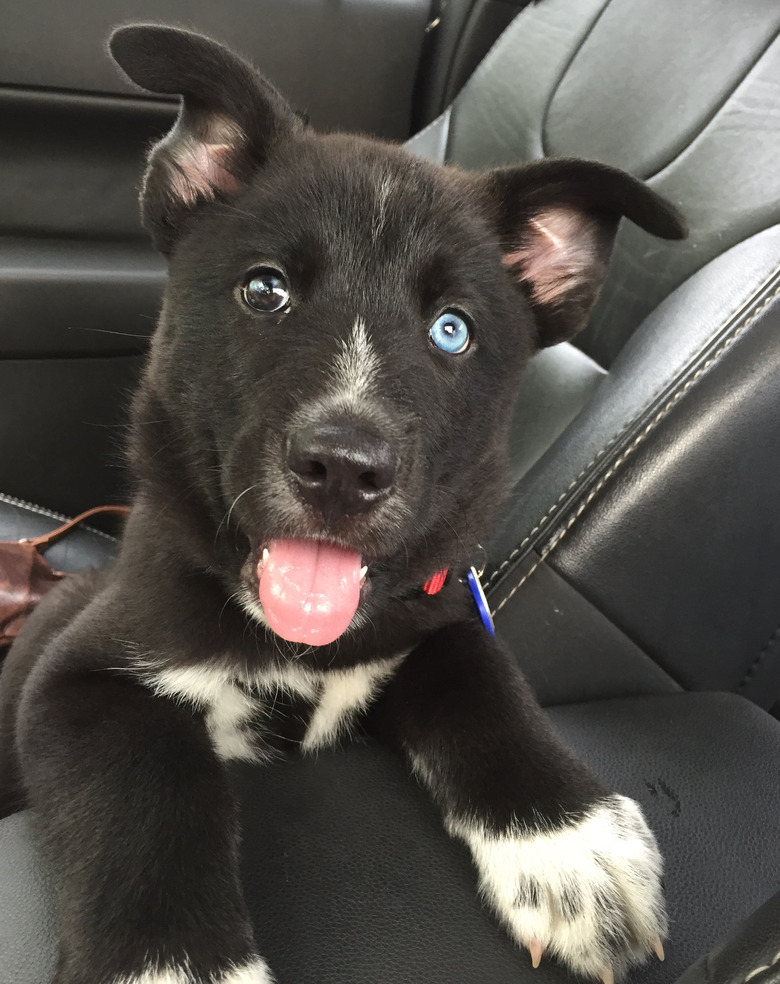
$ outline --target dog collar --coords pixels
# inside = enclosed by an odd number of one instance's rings
[[[495,630],[493,621],[487,601],[480,579],[480,574],[472,565],[466,573],[466,582],[471,592],[481,621],[485,629],[491,636],[495,637]],[[429,595],[437,594],[444,586],[450,573],[447,568],[434,573],[423,585],[423,591]]]

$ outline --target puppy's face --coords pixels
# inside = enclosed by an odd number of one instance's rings
[[[472,186],[399,152],[355,139],[311,135],[282,147],[247,189],[227,207],[213,204],[183,236],[172,258],[166,314],[158,342],[157,383],[175,409],[200,433],[199,444],[216,449],[215,469],[202,474],[222,510],[252,546],[243,574],[252,597],[257,597],[257,564],[274,563],[279,543],[290,540],[338,544],[352,554],[352,567],[339,575],[357,580],[364,605],[390,569],[396,589],[405,590],[458,559],[460,543],[473,547],[503,487],[506,427],[520,370],[536,345],[532,313],[506,272]],[[361,589],[362,567],[369,567]]]
[[[662,235],[680,232],[673,213],[638,182],[603,166],[564,161],[475,176],[427,164],[394,147],[354,137],[317,135],[301,124],[278,95],[235,56],[203,38],[164,28],[126,28],[115,34],[112,51],[131,76],[153,90],[184,92],[183,109],[175,130],[152,152],[143,198],[145,217],[158,246],[170,256],[170,282],[146,382],[178,433],[186,435],[185,481],[198,487],[213,523],[212,538],[237,545],[227,584],[251,612],[284,638],[313,645],[329,644],[394,597],[403,597],[436,570],[465,563],[501,501],[512,399],[524,366],[537,347],[570,337],[583,323],[598,291],[619,216],[626,212]]]

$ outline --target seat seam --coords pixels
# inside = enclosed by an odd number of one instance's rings
[[[448,105],[446,108],[424,127],[411,136],[401,146],[408,150],[407,144],[423,136],[438,125],[443,125],[444,117],[451,111],[451,105]]]
[[[570,516],[563,527],[554,535],[535,562],[497,606],[491,610],[494,617],[506,604],[554,550],[586,510],[592,501],[636,450],[650,435],[682,398],[721,357],[774,300],[780,296],[780,286],[777,286],[723,341],[707,360],[669,398],[656,414],[614,462]],[[504,568],[523,549],[521,544],[494,575]],[[618,439],[619,435],[603,448],[593,463]],[[771,276],[776,276],[780,271],[778,267]],[[533,534],[529,534],[524,543],[528,542]],[[546,516],[536,527],[543,525]],[[629,428],[624,427],[622,433]],[[560,502],[560,497],[555,506]]]
[[[472,74],[461,89],[449,104],[450,108],[455,108],[466,92],[484,76],[493,70],[493,59],[498,57],[499,52],[516,40],[513,31],[521,29],[517,25],[521,17],[528,11],[527,17],[531,15],[528,5],[519,11],[517,16],[510,22],[488,50]],[[596,14],[596,19],[600,18],[604,8]],[[606,0],[605,5],[612,1]]]
[[[598,25],[600,21],[611,4],[612,0],[606,0],[593,22],[589,26],[586,32],[579,40],[554,85],[551,89],[539,121],[539,139],[543,157],[549,156],[547,145],[547,124],[552,104],[559,90],[578,56]]]
[[[747,984],[751,980],[759,974],[769,970],[780,962],[780,951],[778,951],[769,963],[764,965],[760,965],[756,967],[745,976],[743,984]]]
[[[485,588],[489,589],[503,574],[509,565],[518,558],[525,548],[559,508],[561,503],[578,484],[617,442],[641,420],[644,409],[627,421],[605,444],[561,493],[531,530],[503,561],[492,572],[485,582]],[[773,294],[765,298],[760,307],[752,311],[745,321],[733,329],[734,334],[727,335],[722,344],[688,382],[692,383],[710,365],[712,360],[718,358],[730,341],[738,337],[738,333],[750,324],[780,292],[779,287]],[[780,265],[767,276],[753,293],[760,294],[780,273]],[[670,384],[668,380],[663,382],[647,400],[647,406]],[[729,314],[725,321],[734,315],[741,305],[737,305]],[[698,358],[706,347],[706,342],[693,358]]]
[[[559,507],[561,503],[579,482],[635,423],[637,418],[632,418],[608,441],[563,491],[548,510],[529,533],[504,561],[492,572],[485,585],[488,589],[501,576],[505,570],[522,552],[544,525],[554,514]]]
[[[686,153],[708,130],[718,119],[739,90],[756,70],[771,48],[778,41],[778,35],[774,34],[756,56],[755,59],[739,78],[733,83],[731,88],[711,111],[707,119],[702,121],[695,132],[686,136],[686,141],[673,155],[670,159],[658,167],[654,172],[642,179],[648,183],[660,178],[665,172],[676,164],[682,155]]]
[[[758,655],[745,673],[740,683],[737,688],[737,692],[742,692],[755,676],[758,670],[772,649],[780,634],[780,624],[778,624]]]

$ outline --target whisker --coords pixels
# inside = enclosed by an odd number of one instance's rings
[[[220,522],[216,532],[215,539],[217,538],[222,528],[223,524],[227,527],[229,526],[231,516],[234,509],[240,499],[249,492],[257,488],[256,482],[245,489],[235,497],[228,510],[225,517]]]

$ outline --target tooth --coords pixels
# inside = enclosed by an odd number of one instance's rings
[[[534,969],[538,968],[543,952],[543,947],[542,943],[535,939],[532,939],[528,945],[528,949],[532,958],[532,965]]]
[[[660,937],[656,937],[653,942],[653,946],[654,950],[660,961],[665,961],[665,955],[662,943]]]
[[[266,548],[263,549],[262,558],[262,564],[266,564],[270,555],[269,550]]]
[[[601,979],[604,984],[615,984],[614,972],[608,968],[602,972]]]
[[[362,582],[365,578],[367,574],[368,568],[367,566],[363,566],[360,571],[360,581]]]

